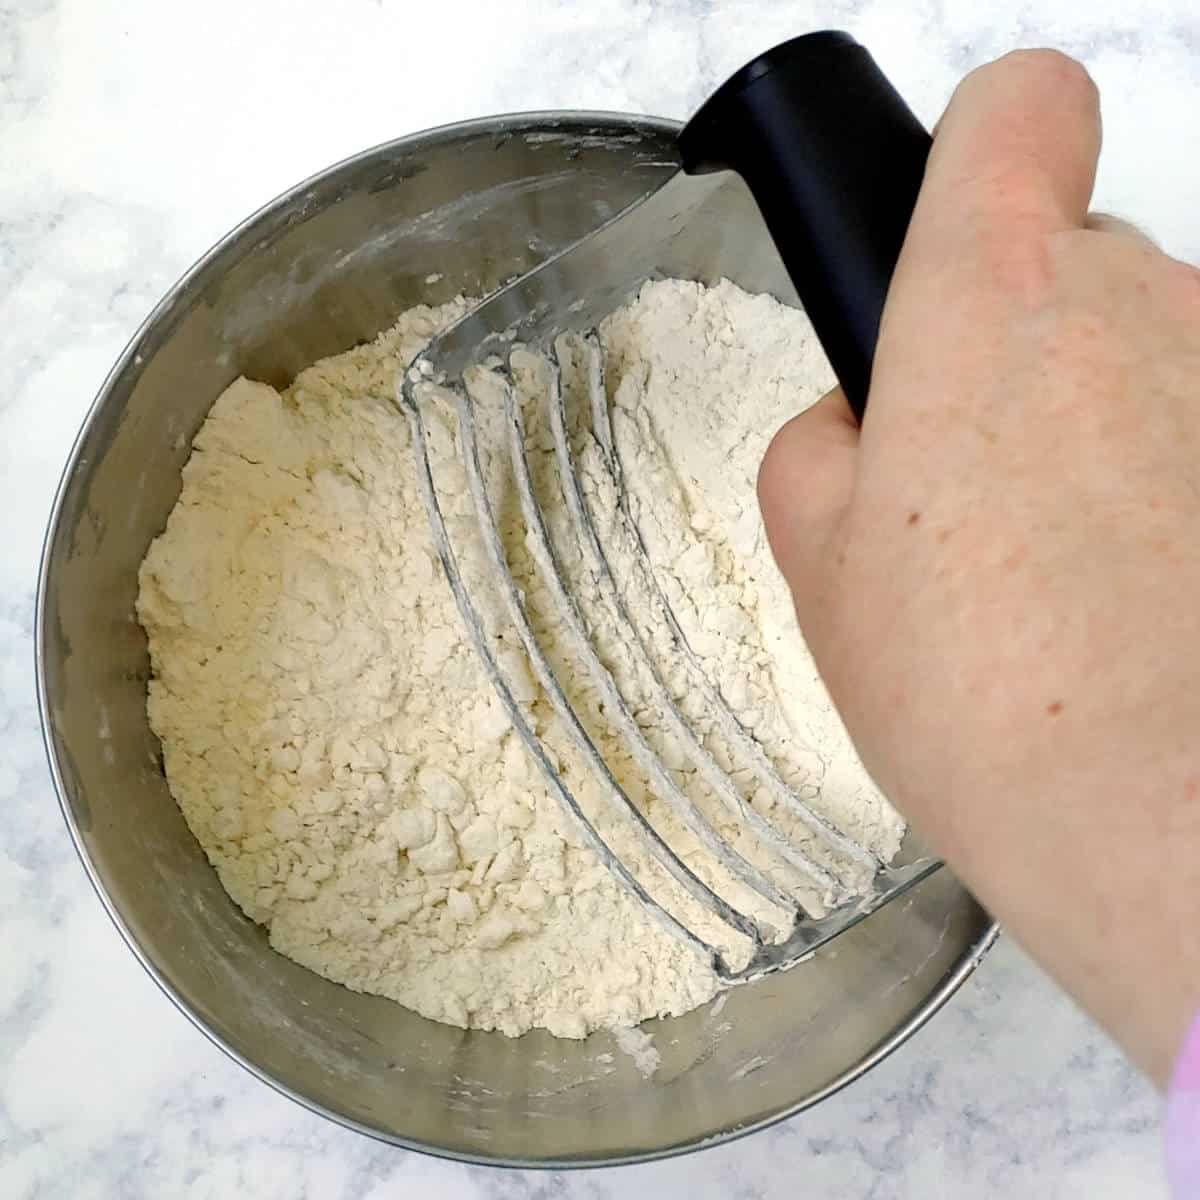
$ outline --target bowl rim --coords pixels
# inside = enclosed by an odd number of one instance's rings
[[[593,1156],[523,1158],[462,1152],[376,1128],[330,1108],[302,1094],[232,1046],[208,1024],[190,1002],[153,963],[105,889],[72,810],[51,730],[46,641],[50,552],[56,540],[65,498],[94,424],[119,379],[140,366],[139,348],[199,285],[216,260],[247,239],[263,220],[285,209],[307,191],[347,168],[386,153],[456,141],[466,136],[484,134],[500,136],[547,127],[569,130],[607,124],[674,137],[683,124],[670,118],[604,110],[556,109],[515,111],[434,126],[370,146],[314,172],[260,206],[209,247],[164,294],[138,326],[107,373],[74,438],[55,491],[40,553],[34,620],[34,661],[39,721],[51,779],[74,848],[95,893],[126,946],[174,1007],[219,1050],[271,1089],[314,1114],[380,1142],[442,1159],[481,1166],[529,1169],[580,1169],[654,1162],[733,1142],[793,1117],[837,1093],[876,1066],[923,1027],[969,979],[998,938],[1000,926],[993,919],[924,1001],[867,1054],[815,1093],[759,1119],[708,1136],[692,1138],[650,1150]]]

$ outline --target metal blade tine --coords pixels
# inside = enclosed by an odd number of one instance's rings
[[[463,461],[479,518],[480,532],[496,573],[497,582],[519,636],[542,687],[579,752],[600,779],[615,810],[628,818],[652,856],[693,899],[719,916],[728,926],[760,945],[763,933],[753,919],[736,909],[704,883],[680,859],[626,794],[580,721],[531,628],[518,587],[509,570],[488,493],[484,484],[471,400],[464,388],[454,391],[459,417]]]
[[[516,397],[516,389],[510,384],[505,387],[505,410],[510,454],[519,493],[533,537],[535,558],[540,558],[540,565],[571,633],[581,659],[603,697],[608,714],[619,729],[639,765],[648,774],[667,803],[714,858],[741,881],[765,899],[788,913],[791,921],[797,916],[797,903],[717,833],[688,796],[680,788],[645,737],[612,676],[600,660],[587,633],[576,598],[566,584],[564,571],[535,494],[524,423]],[[547,365],[552,408],[561,405],[561,382],[558,361],[553,359]],[[559,479],[564,490],[567,481]]]
[[[407,374],[397,383],[396,400],[408,418],[419,487],[427,513],[433,543],[465,627],[510,721],[573,821],[584,842],[630,894],[668,931],[712,963],[718,974],[729,969],[721,953],[696,934],[656,900],[614,852],[587,817],[584,810],[546,753],[546,748],[527,721],[490,646],[480,618],[466,590],[450,540],[434,484],[426,444],[426,434],[416,389],[431,386],[415,373]],[[453,390],[466,398],[462,387]]]
[[[567,433],[558,339],[551,358],[552,368],[549,391],[551,428],[556,451],[561,486],[574,523],[578,528],[608,600],[612,605],[631,644],[636,645],[647,668],[658,705],[676,735],[686,747],[687,754],[729,812],[743,824],[753,829],[768,847],[800,873],[821,892],[827,904],[841,898],[845,890],[837,879],[786,838],[746,801],[677,708],[657,662],[657,656],[648,645],[640,625],[633,620],[615,578],[581,487],[580,476]],[[594,413],[596,389],[604,390],[603,374],[596,374],[589,391]],[[596,360],[590,356],[589,371],[594,369]]]
[[[810,807],[783,779],[758,742],[733,713],[690,646],[671,605],[659,583],[638,526],[630,508],[628,493],[622,484],[622,466],[612,431],[606,398],[602,352],[594,332],[582,340],[595,367],[589,369],[588,379],[592,394],[592,410],[598,426],[596,435],[599,446],[609,448],[621,519],[636,547],[638,572],[671,631],[673,644],[684,660],[690,676],[704,696],[707,710],[714,716],[724,737],[742,751],[760,783],[809,831],[847,859],[875,873],[882,865],[879,859]],[[605,573],[616,591],[621,592],[595,531],[594,519],[589,515],[583,526],[593,549],[605,565]],[[564,428],[562,438],[555,432],[564,477],[577,479],[577,469]],[[798,848],[784,840],[790,851],[779,849],[797,869],[804,869],[803,860],[797,862]],[[637,625],[629,617],[627,603],[621,603],[628,624],[637,636]],[[581,510],[586,513],[591,509],[587,498],[577,491]],[[557,418],[561,429],[564,418],[561,413]],[[772,843],[778,848],[778,833]]]

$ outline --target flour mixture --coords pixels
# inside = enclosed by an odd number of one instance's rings
[[[172,792],[229,893],[281,952],[334,981],[386,996],[440,1022],[518,1034],[538,1026],[565,1038],[687,1011],[712,996],[718,984],[709,966],[652,921],[580,843],[497,702],[464,632],[430,544],[405,420],[392,401],[395,378],[436,331],[466,311],[458,300],[438,309],[414,308],[376,341],[310,367],[284,393],[242,378],[221,394],[194,441],[179,501],[141,567],[138,614],[148,633],[153,670],[148,705]],[[602,327],[615,440],[650,557],[706,672],[791,785],[843,829],[886,860],[899,848],[904,824],[865,777],[797,633],[787,592],[770,559],[754,498],[756,470],[772,432],[830,385],[828,368],[803,314],[734,287],[654,282]],[[565,739],[515,647],[504,665],[520,683],[518,698],[552,751]],[[529,561],[523,583],[551,644],[557,629]],[[615,742],[605,747],[637,793],[637,769]],[[656,748],[685,785],[691,778],[663,740]],[[609,646],[607,664],[620,674],[621,647]],[[657,738],[653,711],[638,716]],[[708,740],[702,710],[689,714]]]

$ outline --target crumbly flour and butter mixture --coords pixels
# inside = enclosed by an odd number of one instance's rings
[[[179,500],[141,567],[137,612],[148,634],[153,671],[148,703],[171,791],[231,897],[268,931],[274,948],[332,980],[391,998],[435,1020],[516,1035],[538,1026],[565,1038],[691,1010],[718,990],[711,964],[653,920],[586,848],[501,706],[468,638],[432,547],[406,420],[393,401],[396,378],[433,334],[469,307],[414,308],[375,341],[313,365],[284,392],[240,378],[219,397],[194,441]],[[885,860],[896,853],[905,827],[862,770],[797,632],[789,597],[769,555],[754,495],[757,468],[772,432],[830,385],[830,373],[804,314],[731,285],[653,282],[601,327],[612,446],[573,419],[569,435],[610,566],[645,646],[663,656],[658,675],[695,736],[756,811],[786,827],[776,800],[713,715],[715,696],[752,735],[770,769],[830,821]],[[606,705],[595,662],[621,687],[643,739],[677,783],[752,862],[762,847],[719,806],[615,613],[600,572],[567,521],[542,405],[523,404],[533,478],[598,657],[588,668],[561,615],[503,466],[501,424],[483,403],[481,440],[508,559],[550,662],[617,780],[703,879],[769,920],[678,823]],[[447,449],[435,472],[448,525],[523,713],[576,796],[617,850],[654,877],[541,689],[481,562],[471,566],[471,504],[450,415],[430,431]],[[735,958],[738,951],[684,901],[675,907]],[[691,649],[682,655],[660,611],[666,597]],[[612,463],[617,460],[628,501],[623,525]]]

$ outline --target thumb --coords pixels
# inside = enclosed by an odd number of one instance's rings
[[[854,485],[859,430],[842,390],[835,389],[806,411],[788,421],[773,438],[764,457],[758,476],[758,496],[768,540],[778,567],[792,591],[800,624],[808,635],[817,623],[835,564],[831,561],[834,543]]]

